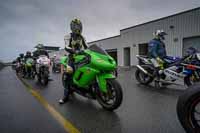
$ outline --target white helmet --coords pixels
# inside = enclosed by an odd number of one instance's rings
[[[56,54],[54,54],[54,57],[56,57]]]
[[[156,38],[158,39],[165,40],[165,37],[163,36],[167,35],[166,31],[165,33],[164,30],[156,30],[153,34],[155,37]]]

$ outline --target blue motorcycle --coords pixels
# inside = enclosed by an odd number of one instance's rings
[[[156,88],[160,88],[160,83],[169,85],[172,84],[184,85],[189,86],[193,84],[193,82],[199,81],[200,69],[200,53],[193,51],[193,53],[190,53],[182,58],[178,57],[167,56],[164,58],[165,64],[165,68],[166,69],[162,70],[162,73],[158,72],[158,70],[151,61],[151,60],[149,57],[145,56],[141,56],[137,55],[137,58],[144,64],[140,65],[137,65],[137,69],[135,73],[136,80],[140,83],[144,85],[148,85],[150,83],[155,79],[155,86]],[[159,80],[159,81],[157,80],[158,78]]]

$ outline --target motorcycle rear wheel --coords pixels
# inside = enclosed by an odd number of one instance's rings
[[[147,85],[152,82],[154,78],[149,76],[150,75],[145,74],[144,72],[137,68],[136,72],[135,73],[135,77],[136,79],[140,84]],[[143,65],[142,67],[148,71],[149,67],[148,69],[148,66]]]

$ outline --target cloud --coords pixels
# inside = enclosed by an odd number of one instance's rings
[[[64,45],[63,36],[71,31],[69,26],[71,19],[77,17],[81,19],[85,28],[83,33],[87,41],[91,41],[107,37],[113,36],[119,34],[120,29],[124,28],[155,19],[173,14],[182,11],[187,10],[199,6],[200,2],[196,0],[182,0],[180,4],[180,0],[170,0],[166,1],[160,0],[95,0],[13,0],[2,0],[0,6],[0,47],[1,45],[0,54],[0,59],[6,60],[10,60],[16,57],[19,53],[24,52],[28,50],[33,50],[33,48],[38,42],[43,43],[47,45],[53,45],[63,47]]]

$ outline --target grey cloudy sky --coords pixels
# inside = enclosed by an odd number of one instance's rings
[[[43,43],[47,45],[64,47],[64,43],[63,38],[65,34],[70,32],[70,28],[69,26],[70,20],[76,17],[81,19],[83,23],[84,29],[83,35],[84,35],[87,41],[91,41],[112,36],[119,34],[119,30],[127,27],[146,22],[152,20],[170,15],[187,10],[198,7],[200,6],[200,0],[1,0],[0,5],[0,59],[5,61],[13,59],[20,53],[29,50],[34,50],[33,47],[38,43]]]

